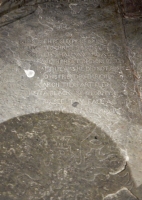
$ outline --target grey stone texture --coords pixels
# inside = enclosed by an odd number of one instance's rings
[[[0,192],[5,197],[9,197],[16,200],[37,199],[52,199],[71,200],[75,199],[102,200],[108,195],[109,196],[104,199],[109,200],[110,194],[124,187],[135,192],[135,185],[125,159],[122,155],[116,144],[112,140],[106,133],[94,124],[86,119],[78,115],[58,112],[46,112],[44,113],[32,114],[14,118],[5,122],[0,125],[0,136],[1,146],[3,150],[1,154],[1,181]],[[122,191],[117,194],[112,196],[119,196],[123,199],[136,200],[126,191]]]
[[[115,193],[116,194],[111,194],[104,198],[104,200],[137,200],[137,198],[130,193],[130,190],[129,192],[127,188],[122,188],[122,189]]]
[[[118,171],[111,172],[112,177],[124,171],[127,165],[134,186],[127,189],[140,199],[142,199],[142,192],[141,188],[142,182],[142,104],[141,100],[142,88],[142,51],[142,40],[141,27],[141,18],[123,19],[118,9],[118,3],[111,1],[92,0],[44,1],[40,0],[26,1],[20,1],[5,1],[0,6],[0,117],[1,127],[5,123],[6,130],[11,122],[11,127],[10,132],[15,128],[17,121],[15,117],[25,116],[28,114],[38,115],[36,113],[43,112],[47,113],[55,111],[71,114],[76,116],[80,115],[98,127],[105,133],[106,137],[110,138],[118,149],[125,162]],[[6,139],[9,133],[6,131],[2,143],[5,141],[7,156],[10,149],[17,146],[10,147],[9,141],[16,145],[13,138]],[[9,169],[6,182],[11,175],[12,171],[18,169],[18,163],[10,158],[5,157],[3,162],[14,162],[13,168]],[[38,167],[33,171],[35,178],[38,176]],[[32,150],[35,156],[34,159],[39,159],[36,155],[36,150]],[[115,193],[121,189],[120,187],[110,193]],[[23,197],[23,199],[30,199],[30,193],[29,196]],[[43,176],[47,172],[43,169]],[[21,178],[28,179],[27,175]],[[21,191],[22,185],[20,185],[19,192]],[[14,198],[10,193],[9,198]],[[26,184],[29,180],[23,180]],[[1,194],[7,197],[7,193]],[[34,160],[31,166],[34,167]],[[2,149],[2,154],[6,151]],[[13,177],[13,181],[18,180]],[[46,180],[45,176],[42,181]],[[86,125],[82,124],[82,128]],[[26,137],[23,141],[27,141]],[[54,147],[53,151],[56,155]],[[24,168],[26,171],[26,163]],[[18,171],[14,173],[22,173]],[[40,199],[39,195],[36,199]],[[33,196],[33,200],[37,197]]]

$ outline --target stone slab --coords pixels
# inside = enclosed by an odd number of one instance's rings
[[[121,151],[131,170],[135,182],[138,187],[142,184],[142,123],[142,119],[139,104],[139,99],[135,90],[135,85],[132,72],[130,68],[125,45],[125,41],[121,17],[116,11],[116,5],[110,1],[106,2],[100,1],[64,1],[60,2],[52,1],[48,1],[45,3],[38,3],[34,13],[18,20],[6,26],[1,27],[0,32],[0,93],[0,121],[3,122],[14,117],[31,113],[35,113],[47,111],[61,111],[67,113],[73,113],[81,115],[97,125],[115,142]],[[10,12],[8,15],[10,19],[16,14]],[[2,20],[7,20],[4,15]],[[18,12],[22,13],[21,7]]]

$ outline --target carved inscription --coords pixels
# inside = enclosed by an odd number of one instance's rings
[[[30,110],[33,112],[38,109],[39,105],[46,109],[50,109],[52,105],[57,105],[58,109],[64,109],[64,105],[72,105],[73,102],[77,101],[79,105],[88,106],[88,112],[94,112],[89,110],[89,106],[99,105],[105,113],[107,108],[113,112],[119,105],[121,113],[125,111],[118,102],[122,102],[123,94],[125,97],[126,91],[126,82],[124,78],[124,75],[121,69],[124,64],[122,43],[121,39],[115,39],[115,34],[119,35],[118,31],[106,15],[110,15],[101,10],[96,10],[97,2],[91,1],[80,1],[75,3],[50,1],[46,2],[38,1],[35,13],[20,21],[17,21],[10,26],[2,27],[1,34],[0,44],[5,47],[3,58],[4,62],[13,63],[13,67],[6,65],[3,72],[2,82],[8,82],[7,86],[12,92],[13,97],[11,99],[10,107],[14,109],[16,100],[15,98],[19,99],[18,103],[21,110]],[[102,30],[105,26],[108,22],[114,26],[107,34]],[[92,9],[104,20],[103,24],[100,20],[96,21],[96,16],[93,14],[89,15]],[[33,99],[33,103],[30,107],[28,99]],[[17,72],[11,72],[13,68]],[[75,100],[73,96],[78,96]],[[85,16],[85,18],[80,18],[81,16]],[[16,79],[16,85],[13,84]],[[20,94],[24,97],[21,99]],[[16,30],[19,34],[15,34]],[[34,6],[35,1],[33,1]]]

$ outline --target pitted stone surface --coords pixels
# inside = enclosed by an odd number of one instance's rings
[[[1,200],[8,197],[14,200],[33,200],[37,199],[44,200],[48,199],[51,200],[80,200],[101,200],[108,194],[113,193],[123,187],[127,187],[130,191],[134,189],[134,183],[125,160],[116,145],[107,134],[94,124],[79,115],[56,112],[47,112],[45,113],[31,114],[12,119],[5,122],[0,125],[0,139],[2,151],[0,155],[1,159],[1,179],[0,194],[4,197],[0,197]]]

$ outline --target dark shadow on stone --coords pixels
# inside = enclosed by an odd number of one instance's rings
[[[141,17],[142,15],[142,0],[118,0],[118,2],[121,6],[122,12],[124,17],[131,18]]]
[[[43,113],[31,114],[11,119],[1,124],[0,125],[0,139],[2,151],[0,156],[1,158],[1,181],[0,192],[3,196],[0,200],[11,198],[19,200],[36,199],[44,200],[53,199],[73,200],[77,199],[102,200],[106,195],[114,193],[124,187],[134,193],[135,191],[135,185],[130,173],[130,170],[116,145],[108,135],[93,123],[79,115],[57,112],[45,112]],[[125,165],[125,170],[121,170]]]

